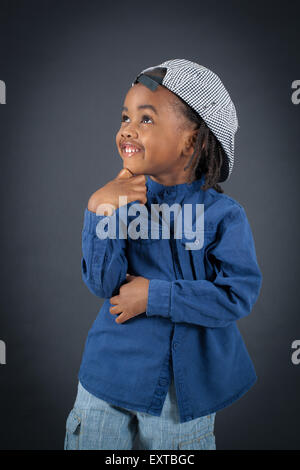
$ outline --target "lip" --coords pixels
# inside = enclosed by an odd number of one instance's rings
[[[123,157],[132,157],[135,155],[140,153],[143,149],[138,145],[134,142],[130,141],[127,141],[120,144],[121,149]],[[125,149],[126,145],[131,146],[139,150],[131,152],[126,152]]]
[[[122,155],[125,157],[132,157],[141,153],[141,149],[137,150],[139,151],[127,152],[125,151],[125,147],[123,150],[122,148]]]
[[[142,150],[142,147],[140,145],[133,141],[124,141],[120,143],[120,147],[123,152],[124,148],[126,145],[134,147],[140,149],[138,150]]]

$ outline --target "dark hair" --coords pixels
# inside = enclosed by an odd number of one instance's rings
[[[224,193],[224,191],[218,183],[221,169],[224,157],[224,151],[219,142],[203,120],[196,111],[195,111],[177,95],[178,99],[182,101],[182,106],[180,107],[183,115],[191,122],[196,124],[195,129],[198,129],[194,151],[187,166],[183,169],[186,170],[190,165],[196,156],[196,163],[194,172],[191,180],[200,179],[203,172],[206,176],[204,185],[200,188],[204,190],[211,188],[215,189],[217,192]],[[202,149],[203,144],[204,144],[204,148]]]
[[[202,190],[206,190],[212,188],[220,193],[224,193],[224,191],[218,183],[220,177],[222,164],[226,157],[223,149],[220,143],[201,117],[196,111],[177,95],[173,93],[176,97],[170,103],[176,113],[179,108],[179,113],[185,117],[188,123],[196,124],[195,130],[198,129],[194,151],[187,166],[183,169],[186,170],[191,164],[196,156],[196,164],[190,182],[201,178],[202,174],[205,174],[205,182],[201,187]],[[160,68],[158,67],[142,73],[154,79],[161,84],[161,82],[166,72],[166,68]],[[202,148],[204,143],[204,148]]]

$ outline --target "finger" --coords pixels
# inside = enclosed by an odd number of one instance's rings
[[[146,190],[146,181],[144,175],[140,175],[138,176],[133,176],[132,179],[132,186],[138,188],[142,190]]]
[[[136,181],[143,183],[146,183],[146,176],[143,174],[139,175],[136,175],[135,177]]]
[[[133,185],[130,189],[132,191],[136,193],[142,194],[142,195],[146,196],[147,192],[147,190],[146,186],[137,185]]]
[[[116,178],[119,179],[123,179],[130,178],[134,175],[133,174],[128,168],[123,168],[118,174]]]
[[[117,295],[118,296],[114,296],[109,299],[111,304],[118,304],[119,302],[119,296]]]
[[[133,179],[136,177],[132,177],[132,181],[130,181],[131,187],[131,189],[142,191],[146,192],[147,190],[146,184],[143,182],[137,181]]]
[[[109,312],[112,314],[118,314],[122,312],[122,306],[121,308],[118,304],[117,306],[114,306],[109,308]]]
[[[128,199],[129,199],[129,202],[135,201],[136,200],[144,204],[147,202],[147,198],[146,193],[145,191],[135,190],[131,193]]]
[[[116,323],[123,323],[129,319],[129,317],[127,313],[124,312],[118,316],[115,320]]]

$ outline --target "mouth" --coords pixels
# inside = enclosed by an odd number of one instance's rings
[[[142,153],[142,149],[138,148],[139,147],[127,146],[128,145],[121,147],[122,155],[125,157],[132,157],[136,155],[138,155]]]

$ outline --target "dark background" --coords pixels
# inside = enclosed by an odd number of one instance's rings
[[[217,412],[215,429],[217,449],[299,449],[300,392],[300,367],[291,362],[291,343],[300,337],[299,299],[298,195],[300,106],[291,102],[291,83],[299,78],[299,22],[300,6],[298,2],[242,1],[126,2],[33,0],[13,1],[0,0],[0,79],[5,81],[7,89],[6,105],[0,106],[1,198],[1,300],[0,337],[6,344],[6,365],[0,365],[0,445],[2,449],[62,449],[65,432],[65,421],[76,396],[77,376],[86,337],[103,301],[92,295],[82,281],[80,267],[83,214],[89,197],[94,191],[116,176],[123,166],[114,141],[120,124],[122,104],[133,79],[143,69],[173,58],[185,58],[206,66],[219,75],[236,105],[240,125],[236,138],[235,165],[230,180],[222,185],[225,192],[242,204],[246,211],[254,236],[258,260],[263,276],[261,294],[250,316],[238,321],[238,325],[256,369],[258,381],[248,393],[230,406]]]

